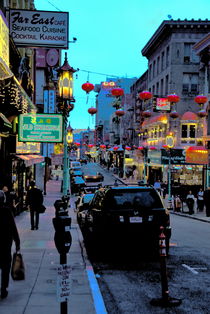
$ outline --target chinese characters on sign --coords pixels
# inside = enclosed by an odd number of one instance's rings
[[[63,141],[63,119],[62,115],[58,114],[22,114],[19,116],[19,120],[18,127],[19,125],[18,140],[21,142],[39,142],[54,143],[58,143]]]

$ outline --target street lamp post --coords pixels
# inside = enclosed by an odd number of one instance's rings
[[[72,67],[69,64],[67,58],[67,53],[65,53],[65,58],[64,63],[57,71],[59,75],[58,86],[58,109],[61,113],[62,111],[64,121],[63,136],[64,153],[63,162],[63,196],[67,196],[70,192],[69,167],[68,151],[67,138],[67,123],[70,111],[73,110],[74,106],[75,99],[73,97],[73,73],[77,71]]]

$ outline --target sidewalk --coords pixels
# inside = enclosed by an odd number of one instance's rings
[[[61,199],[60,188],[60,181],[54,181],[50,180],[47,185],[47,194],[44,198],[44,203],[47,208],[45,214],[40,214],[40,219],[39,230],[30,231],[30,225],[29,212],[24,212],[15,218],[21,240],[21,250],[24,259],[26,271],[26,279],[23,281],[13,281],[10,277],[9,292],[8,297],[0,301],[0,313],[5,314],[44,314],[48,313],[52,314],[56,314],[60,313],[60,304],[57,300],[56,293],[57,267],[59,266],[59,254],[54,244],[54,228],[52,224],[52,219],[54,216],[55,210],[53,205],[56,199]],[[71,294],[68,303],[68,313],[79,314],[107,313],[97,283],[92,267],[87,258],[86,252],[84,248],[82,235],[76,221],[76,216],[73,209],[74,201],[72,197],[72,208],[69,208],[69,215],[72,219],[71,236],[72,234],[72,244],[68,256],[67,264],[72,267],[71,280]]]

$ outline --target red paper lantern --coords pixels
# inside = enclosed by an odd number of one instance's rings
[[[93,107],[91,107],[88,109],[88,113],[92,115],[96,114],[97,113],[97,109]]]
[[[165,149],[168,149],[170,147],[166,144],[165,144],[161,146]]]
[[[80,143],[79,142],[75,142],[75,144],[78,148],[80,145]]]
[[[101,143],[100,148],[104,149],[105,147],[106,149],[106,145],[102,144]]]
[[[129,146],[125,146],[125,149],[129,151],[131,150],[131,147]]]
[[[202,118],[206,116],[207,116],[207,114],[206,110],[201,110],[197,113],[200,118]]]
[[[120,148],[118,146],[114,146],[113,149],[115,151],[116,151]]]
[[[139,146],[137,149],[142,151],[143,149],[144,151],[144,147],[143,146]]]
[[[115,88],[111,90],[112,97],[113,96],[118,97],[119,96],[123,96],[124,94],[124,90],[121,88]]]
[[[179,116],[179,115],[177,111],[173,111],[170,113],[170,117],[174,119],[178,118]]]
[[[94,89],[94,85],[91,83],[87,82],[83,84],[82,87],[83,90],[87,92],[85,93],[88,93]]]
[[[124,116],[125,112],[123,111],[125,110],[119,109],[115,111],[115,114],[119,117]]]
[[[152,98],[153,96],[151,92],[147,91],[141,91],[143,92],[139,93],[139,98],[142,100],[148,100]]]
[[[142,116],[145,118],[147,118],[151,117],[152,113],[148,110],[142,112]]]
[[[152,150],[156,150],[156,147],[154,146],[150,146],[149,149]]]
[[[88,147],[91,148],[95,145],[92,144],[88,144]]]
[[[200,105],[201,105],[207,102],[208,98],[206,96],[202,95],[199,95],[195,97],[194,100],[194,101]]]
[[[178,95],[174,94],[171,94],[167,96],[168,101],[172,103],[175,103],[179,102],[180,98]]]

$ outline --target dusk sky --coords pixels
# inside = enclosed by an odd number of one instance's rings
[[[140,77],[147,68],[147,59],[141,55],[141,50],[163,21],[170,19],[170,15],[173,19],[208,19],[210,10],[210,0],[178,0],[174,1],[162,0],[133,0],[129,1],[125,0],[109,0],[103,1],[93,0],[89,1],[81,0],[62,1],[56,0],[35,0],[35,6],[37,10],[58,11],[65,11],[69,12],[69,40],[71,41],[73,37],[77,38],[76,43],[69,43],[68,58],[69,64],[75,68],[79,68],[78,77],[74,82],[74,96],[76,100],[75,109],[71,112],[70,123],[73,128],[81,128],[94,127],[94,121],[87,111],[89,107],[94,106],[95,102],[95,92],[90,92],[88,104],[86,104],[86,93],[81,89],[81,85],[87,81],[88,72],[89,70],[89,81],[94,84],[105,81],[107,76],[132,77]],[[91,72],[96,72],[102,74],[95,74]]]

